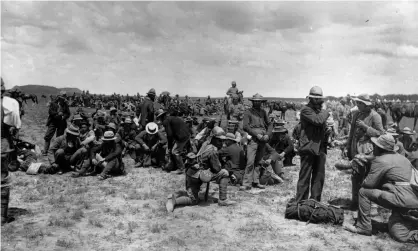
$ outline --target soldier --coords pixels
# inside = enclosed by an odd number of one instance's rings
[[[245,109],[243,105],[238,103],[238,97],[234,96],[232,100],[232,104],[229,105],[229,112],[230,118],[227,118],[233,120],[240,121],[239,126],[241,132],[243,128],[242,124],[243,116]]]
[[[12,138],[17,132],[21,125],[19,106],[18,102],[14,99],[4,96],[6,90],[4,84],[2,77],[1,80],[1,223],[2,225],[9,222],[14,219],[8,215],[8,208],[10,196],[10,183],[9,164],[10,154],[15,151]]]
[[[181,155],[183,152],[184,148],[189,141],[190,137],[190,130],[185,122],[180,117],[172,116],[167,116],[166,112],[161,109],[157,113],[157,119],[158,123],[163,125],[167,134],[167,138],[168,144],[167,148],[169,153],[171,154],[171,158],[176,165],[178,170],[174,173],[180,174],[184,173],[184,165],[183,160]]]
[[[412,146],[413,142],[413,138],[412,137],[415,133],[408,127],[404,127],[400,132],[401,136],[398,139],[403,145],[405,149],[408,153],[413,151]]]
[[[283,160],[284,167],[285,166],[291,166],[293,158],[296,154],[295,154],[293,142],[288,134],[288,130],[283,126],[278,126],[273,129],[273,133],[272,137],[269,142],[269,143],[276,151],[279,155],[281,160]]]
[[[241,142],[236,139],[235,135],[231,133],[227,133],[225,136],[225,142],[226,146],[218,151],[219,156],[223,163],[223,168],[227,170],[231,179],[232,184],[242,185],[245,169],[246,163],[245,154],[241,147],[237,143]]]
[[[154,122],[154,103],[156,95],[156,92],[154,88],[151,88],[147,94],[147,95],[141,105],[137,107],[136,114],[137,117],[140,117],[140,121],[139,123],[141,128],[140,129],[141,131],[146,129],[145,128],[146,124],[150,122]]]
[[[226,94],[229,96],[238,96],[238,92],[239,92],[236,86],[236,82],[234,81],[232,81],[231,85],[233,86],[229,88]]]
[[[103,143],[93,152],[96,153],[95,158],[91,161],[96,168],[96,172],[101,170],[101,172],[98,176],[98,180],[103,180],[108,178],[112,175],[122,175],[126,174],[122,158],[122,148],[120,144],[116,143],[116,139],[115,134],[111,131],[106,131],[101,139]]]
[[[309,189],[311,194],[310,198],[321,202],[322,191],[325,178],[326,149],[327,141],[325,134],[326,130],[326,122],[330,114],[325,108],[323,93],[321,87],[315,86],[310,89],[310,94],[306,97],[309,98],[309,103],[301,109],[301,117],[300,121],[301,125],[300,131],[300,135],[298,143],[298,149],[301,160],[299,178],[297,185],[297,191],[295,199],[296,202],[308,199],[309,195]]]
[[[258,93],[248,100],[252,101],[252,107],[244,113],[243,123],[244,131],[248,133],[252,138],[248,143],[246,157],[247,155],[247,161],[243,184],[244,187],[240,188],[249,190],[252,187],[263,189],[266,187],[260,184],[259,185],[260,169],[258,164],[264,154],[265,149],[265,145],[269,140],[269,134],[271,133],[271,129],[268,117],[267,112],[261,108],[262,103],[268,101]]]
[[[79,128],[71,124],[68,128],[65,129],[65,134],[60,136],[55,139],[50,149],[54,156],[54,163],[43,173],[51,173],[49,174],[57,173],[61,175],[65,172],[70,171],[71,165],[75,165],[78,158],[73,157],[74,153],[80,148]]]
[[[385,133],[385,132],[380,115],[372,109],[372,102],[367,94],[360,94],[357,98],[353,98],[357,105],[358,109],[352,113],[352,118],[349,136],[347,142],[348,157],[350,161],[358,154],[362,154],[371,155],[373,152],[373,145],[371,141],[371,137],[377,137]],[[361,168],[356,171],[353,171],[351,179],[352,179],[352,201],[350,206],[349,204],[349,209],[356,210],[358,206],[358,192],[370,166],[365,168]]]
[[[110,109],[109,113],[110,113],[106,118],[105,120],[107,124],[110,123],[115,123],[116,125],[120,125],[121,120],[119,116],[117,114],[117,110],[116,108],[112,106]]]
[[[209,94],[205,102],[205,104],[210,106],[212,103],[210,96]]]
[[[50,104],[49,109],[49,116],[46,124],[48,128],[46,133],[44,137],[45,143],[43,153],[44,156],[47,156],[51,140],[53,137],[55,133],[57,137],[62,136],[67,126],[67,120],[71,115],[69,107],[64,97],[60,96],[57,96],[56,100]]]
[[[146,130],[139,133],[135,138],[135,140],[137,143],[135,146],[136,153],[137,163],[134,167],[141,167],[139,166],[148,167],[151,165],[154,165],[162,167],[164,164],[164,159],[165,149],[167,141],[165,137],[158,129],[158,124],[151,122],[146,125]]]
[[[174,208],[179,205],[194,205],[198,204],[199,200],[198,194],[201,186],[204,182],[216,181],[219,185],[219,195],[218,206],[230,206],[237,203],[228,199],[227,198],[227,187],[229,180],[229,174],[227,170],[222,168],[218,153],[217,151],[222,147],[225,136],[225,132],[219,127],[214,134],[210,142],[201,149],[196,156],[192,153],[187,156],[192,160],[198,158],[197,163],[188,167],[186,171],[186,191],[179,191],[169,196],[166,205],[167,212],[173,212]]]

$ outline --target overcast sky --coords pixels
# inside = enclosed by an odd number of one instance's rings
[[[418,93],[418,2],[192,2],[1,2],[1,74],[8,86],[32,84],[52,85],[58,87],[77,87],[95,93],[144,93],[152,87],[159,93],[167,90],[174,94],[197,96],[223,96],[233,80],[237,81],[237,87],[247,96],[259,93],[264,96],[289,97],[305,97],[313,85],[322,86],[325,95],[340,95],[365,93]]]

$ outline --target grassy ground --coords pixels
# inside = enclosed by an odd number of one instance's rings
[[[380,232],[371,237],[359,236],[346,232],[340,227],[310,224],[293,220],[284,220],[285,203],[294,196],[298,173],[299,159],[294,160],[295,166],[286,168],[292,180],[285,184],[270,187],[257,193],[242,192],[233,187],[229,191],[229,197],[239,203],[233,207],[220,207],[214,202],[218,194],[216,183],[211,185],[211,198],[209,202],[197,206],[178,208],[172,214],[165,211],[165,197],[176,190],[184,189],[184,177],[165,173],[158,169],[134,169],[132,159],[125,158],[128,174],[99,182],[96,177],[89,177],[74,179],[69,174],[61,175],[44,175],[30,176],[20,172],[13,173],[13,185],[11,191],[11,213],[17,220],[1,228],[1,250],[388,250],[417,250],[416,246],[394,242],[385,232]],[[326,166],[326,180],[323,195],[323,201],[350,198],[350,176],[336,170],[333,165],[339,158],[340,154],[338,150],[330,150]],[[47,111],[44,105],[33,107],[29,105],[22,132],[25,138],[42,146]],[[390,213],[387,210],[381,209],[377,222],[386,222]],[[352,212],[346,212],[346,222],[352,222]],[[296,122],[291,122],[287,125],[291,130]],[[289,112],[289,119],[294,118],[294,112]]]

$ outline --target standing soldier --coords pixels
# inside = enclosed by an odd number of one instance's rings
[[[136,116],[141,118],[140,119],[140,131],[145,130],[145,128],[146,124],[150,122],[154,122],[154,103],[156,95],[156,92],[154,88],[151,88],[144,99],[144,100],[141,104],[137,109],[136,112]]]
[[[64,132],[67,127],[67,120],[70,116],[70,110],[68,104],[63,96],[59,95],[54,102],[51,102],[49,109],[49,116],[46,124],[48,128],[46,133],[44,137],[45,143],[43,152],[42,152],[44,156],[47,156],[50,144],[51,139],[52,139],[55,133],[57,138],[65,133]]]
[[[11,221],[13,219],[8,216],[8,209],[10,194],[10,178],[8,160],[10,159],[10,155],[14,150],[12,138],[17,132],[21,125],[19,110],[19,105],[17,101],[11,98],[4,96],[5,90],[3,79],[1,77],[1,223],[2,225]]]
[[[308,199],[309,195],[309,189],[311,194],[310,198],[319,202],[321,199],[322,191],[325,179],[325,166],[326,158],[327,140],[325,135],[326,131],[326,122],[330,114],[325,108],[323,93],[321,87],[315,86],[310,89],[310,94],[306,97],[309,98],[309,103],[301,109],[300,120],[301,127],[300,130],[300,137],[298,143],[298,149],[301,160],[300,166],[299,179],[297,185],[296,202]]]
[[[253,187],[263,189],[266,187],[260,184],[259,185],[260,172],[260,168],[258,164],[264,155],[266,144],[269,140],[269,134],[271,133],[271,129],[268,117],[267,112],[261,108],[262,103],[268,101],[258,93],[248,100],[252,101],[252,108],[244,112],[243,125],[244,129],[252,138],[249,143],[248,141],[246,157],[247,155],[247,161],[243,183],[245,189],[249,190]]]

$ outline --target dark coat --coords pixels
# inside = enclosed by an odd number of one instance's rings
[[[146,124],[150,122],[154,122],[154,104],[152,100],[148,97],[145,97],[144,101],[143,101],[137,109],[136,112],[137,117],[141,116],[140,117],[139,125],[140,124],[144,129],[146,125]]]
[[[180,142],[187,141],[190,137],[190,131],[189,127],[184,120],[179,117],[172,116],[168,116],[164,121],[163,123],[167,136],[168,143],[169,147],[173,147],[174,140]]]

